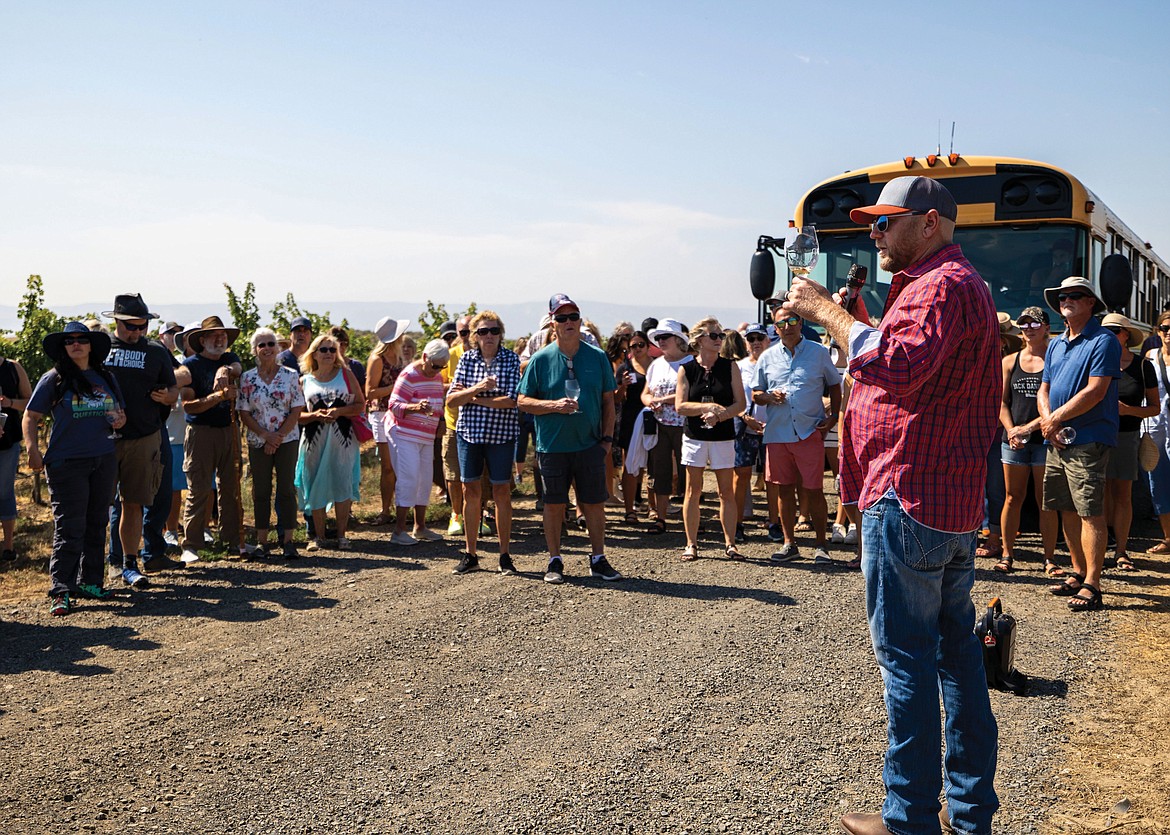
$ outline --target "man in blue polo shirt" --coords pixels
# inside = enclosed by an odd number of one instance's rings
[[[1067,581],[1049,588],[1054,595],[1070,597],[1069,608],[1078,613],[1102,608],[1100,581],[1107,541],[1104,498],[1109,451],[1118,444],[1118,379],[1120,375],[1120,343],[1094,316],[1106,308],[1089,281],[1079,276],[1065,279],[1058,288],[1045,289],[1045,301],[1066,320],[1067,330],[1049,343],[1037,401],[1042,433],[1048,444],[1043,490],[1044,509],[1060,511],[1073,570]]]

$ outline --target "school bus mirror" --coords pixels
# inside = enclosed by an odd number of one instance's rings
[[[774,294],[776,279],[776,271],[773,253],[766,248],[758,248],[752,257],[749,278],[752,295],[759,301],[765,301]]]
[[[1131,297],[1133,286],[1133,279],[1131,266],[1127,256],[1116,253],[1106,257],[1101,264],[1099,275],[1099,285],[1101,289],[1102,299],[1110,311],[1122,311],[1127,308]]]

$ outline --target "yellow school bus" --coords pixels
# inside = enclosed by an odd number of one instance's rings
[[[872,315],[881,312],[891,276],[880,269],[868,228],[860,227],[849,218],[850,209],[875,204],[884,184],[897,176],[920,175],[941,179],[958,203],[955,241],[990,286],[997,309],[1015,316],[1027,305],[1044,305],[1042,291],[1069,276],[1085,276],[1097,287],[1102,260],[1116,253],[1127,257],[1133,274],[1133,291],[1124,313],[1149,325],[1170,298],[1170,266],[1075,177],[1057,167],[1041,162],[1012,158],[953,154],[913,158],[853,170],[825,180],[806,193],[793,212],[796,225],[815,224],[822,253],[811,277],[834,289],[843,285],[850,266],[856,263],[869,268],[869,282],[863,293]]]

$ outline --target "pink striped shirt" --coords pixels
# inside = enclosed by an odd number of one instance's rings
[[[433,442],[438,427],[443,416],[443,404],[445,389],[441,376],[426,377],[413,363],[399,375],[389,400],[388,426],[396,426],[399,437],[421,443]],[[432,407],[431,412],[405,411],[405,405],[419,403],[430,399]]]

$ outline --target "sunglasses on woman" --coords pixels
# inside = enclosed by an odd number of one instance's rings
[[[725,338],[725,334],[720,332],[721,333],[709,333],[703,334],[707,337],[713,341],[717,342],[721,341]]]
[[[499,335],[503,332],[501,327],[481,327],[476,329],[476,333],[478,336],[495,335]]]
[[[1170,333],[1170,325],[1162,325],[1158,327],[1159,332],[1164,333]]]
[[[337,348],[332,346],[321,346],[316,350],[320,353],[325,353],[332,354],[337,353]]]
[[[63,338],[62,343],[66,346],[76,344],[83,344],[88,345],[90,342],[90,338],[83,336],[77,336],[75,337],[67,337]]]
[[[271,348],[276,346],[278,344],[274,341],[267,341],[265,342],[257,343],[255,347],[258,348]]]
[[[1018,325],[1021,329],[1030,330],[1038,329],[1045,326],[1043,322],[1028,321],[1030,322],[1018,323]]]
[[[639,350],[644,349],[649,347],[647,342],[636,342],[634,343],[630,343],[629,348],[633,350]]]
[[[890,223],[894,220],[901,218],[925,214],[922,212],[913,211],[896,215],[882,215],[870,224],[871,231],[881,233],[885,233],[888,229]]]

